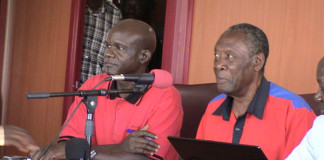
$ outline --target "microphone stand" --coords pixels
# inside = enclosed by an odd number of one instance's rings
[[[91,149],[91,139],[93,134],[94,126],[93,116],[95,109],[97,105],[97,96],[84,96],[84,99],[83,97],[82,102],[86,105],[87,109],[87,117],[85,125],[85,133],[86,139]]]
[[[139,94],[145,93],[148,88],[148,84],[136,84],[134,88],[133,89],[129,89],[115,90],[117,89],[111,90],[102,89],[96,90],[81,90],[74,92],[56,92],[48,93],[50,92],[34,93],[27,93],[26,96],[27,99],[31,99],[46,98],[53,97],[72,96],[76,96],[83,97],[82,102],[86,105],[87,109],[87,117],[85,125],[85,133],[86,139],[89,144],[89,145],[91,149],[91,139],[93,135],[94,127],[93,115],[96,107],[97,105],[97,96],[104,96],[108,94],[132,93],[141,93]]]

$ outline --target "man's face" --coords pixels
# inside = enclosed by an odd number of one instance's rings
[[[216,77],[219,91],[220,91],[229,95],[240,95],[244,94],[248,91],[248,87],[251,83],[255,75],[252,66],[251,57],[249,53],[248,47],[245,41],[245,34],[240,31],[231,31],[222,36],[218,41],[215,46],[215,51],[214,70]]]
[[[318,67],[317,76],[317,81],[319,85],[319,89],[317,93],[315,94],[315,98],[320,104],[320,108],[321,114],[324,114],[324,63],[323,65],[319,65]]]
[[[139,57],[139,53],[141,52],[142,45],[140,44],[142,36],[137,34],[133,32],[129,32],[118,29],[111,29],[111,30],[108,34],[107,43],[107,47],[104,58],[104,71],[108,74],[112,75],[117,74],[136,74],[140,65]]]

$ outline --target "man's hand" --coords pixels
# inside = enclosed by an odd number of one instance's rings
[[[14,146],[19,150],[26,153],[34,152],[40,148],[38,147],[28,131],[22,128],[10,125],[6,125],[8,126],[3,126],[4,130],[5,140],[4,145],[7,146]]]
[[[151,140],[149,139],[157,139],[157,136],[152,133],[147,131],[149,127],[148,124],[141,129],[130,134],[128,136],[123,142],[119,144],[121,151],[132,153],[143,154],[149,155],[153,155],[154,152],[157,152],[160,147],[159,145]]]
[[[57,158],[60,159],[64,159],[65,157],[65,146],[66,142],[62,142],[57,144],[52,145],[49,149],[41,158],[41,160],[45,160]],[[39,158],[46,148],[47,147],[42,147],[42,148],[36,151],[36,152],[31,155],[33,160],[38,160]]]

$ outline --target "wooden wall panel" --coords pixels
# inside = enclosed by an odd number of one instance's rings
[[[68,42],[71,4],[71,0],[15,0],[15,7],[12,49],[12,56],[10,80],[7,120],[7,124],[13,124],[28,129],[35,138],[39,145],[47,145],[61,127],[63,98],[35,99],[34,100],[26,99],[24,95],[28,92],[59,92],[64,91],[66,65],[67,59]]]
[[[312,93],[316,91],[318,87],[315,76],[316,66],[319,60],[324,54],[324,0],[313,0],[309,1],[301,0],[246,0],[242,1],[232,0],[196,0],[195,2],[190,61],[189,80],[189,84],[216,82],[215,77],[212,69],[213,65],[213,48],[220,35],[231,25],[244,22],[253,24],[261,28],[267,34],[270,45],[270,52],[268,61],[266,67],[266,77],[270,80],[288,89],[297,93]]]

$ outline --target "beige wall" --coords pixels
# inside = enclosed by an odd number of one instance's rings
[[[35,138],[38,145],[47,145],[54,136],[59,131],[61,124],[62,116],[63,98],[35,99],[33,100],[25,98],[25,94],[29,92],[59,92],[64,91],[68,44],[70,18],[71,4],[71,0],[15,0],[12,20],[13,24],[12,29],[11,56],[10,77],[7,112],[7,124],[13,124],[28,129]]]
[[[244,22],[253,24],[261,28],[267,34],[270,45],[270,52],[268,61],[266,67],[266,76],[269,80],[278,84],[296,93],[312,93],[317,91],[318,86],[316,82],[315,74],[317,62],[324,54],[324,0],[195,0],[194,16],[189,75],[189,84],[216,82],[212,68],[213,66],[213,49],[214,45],[221,33],[231,25]]]

